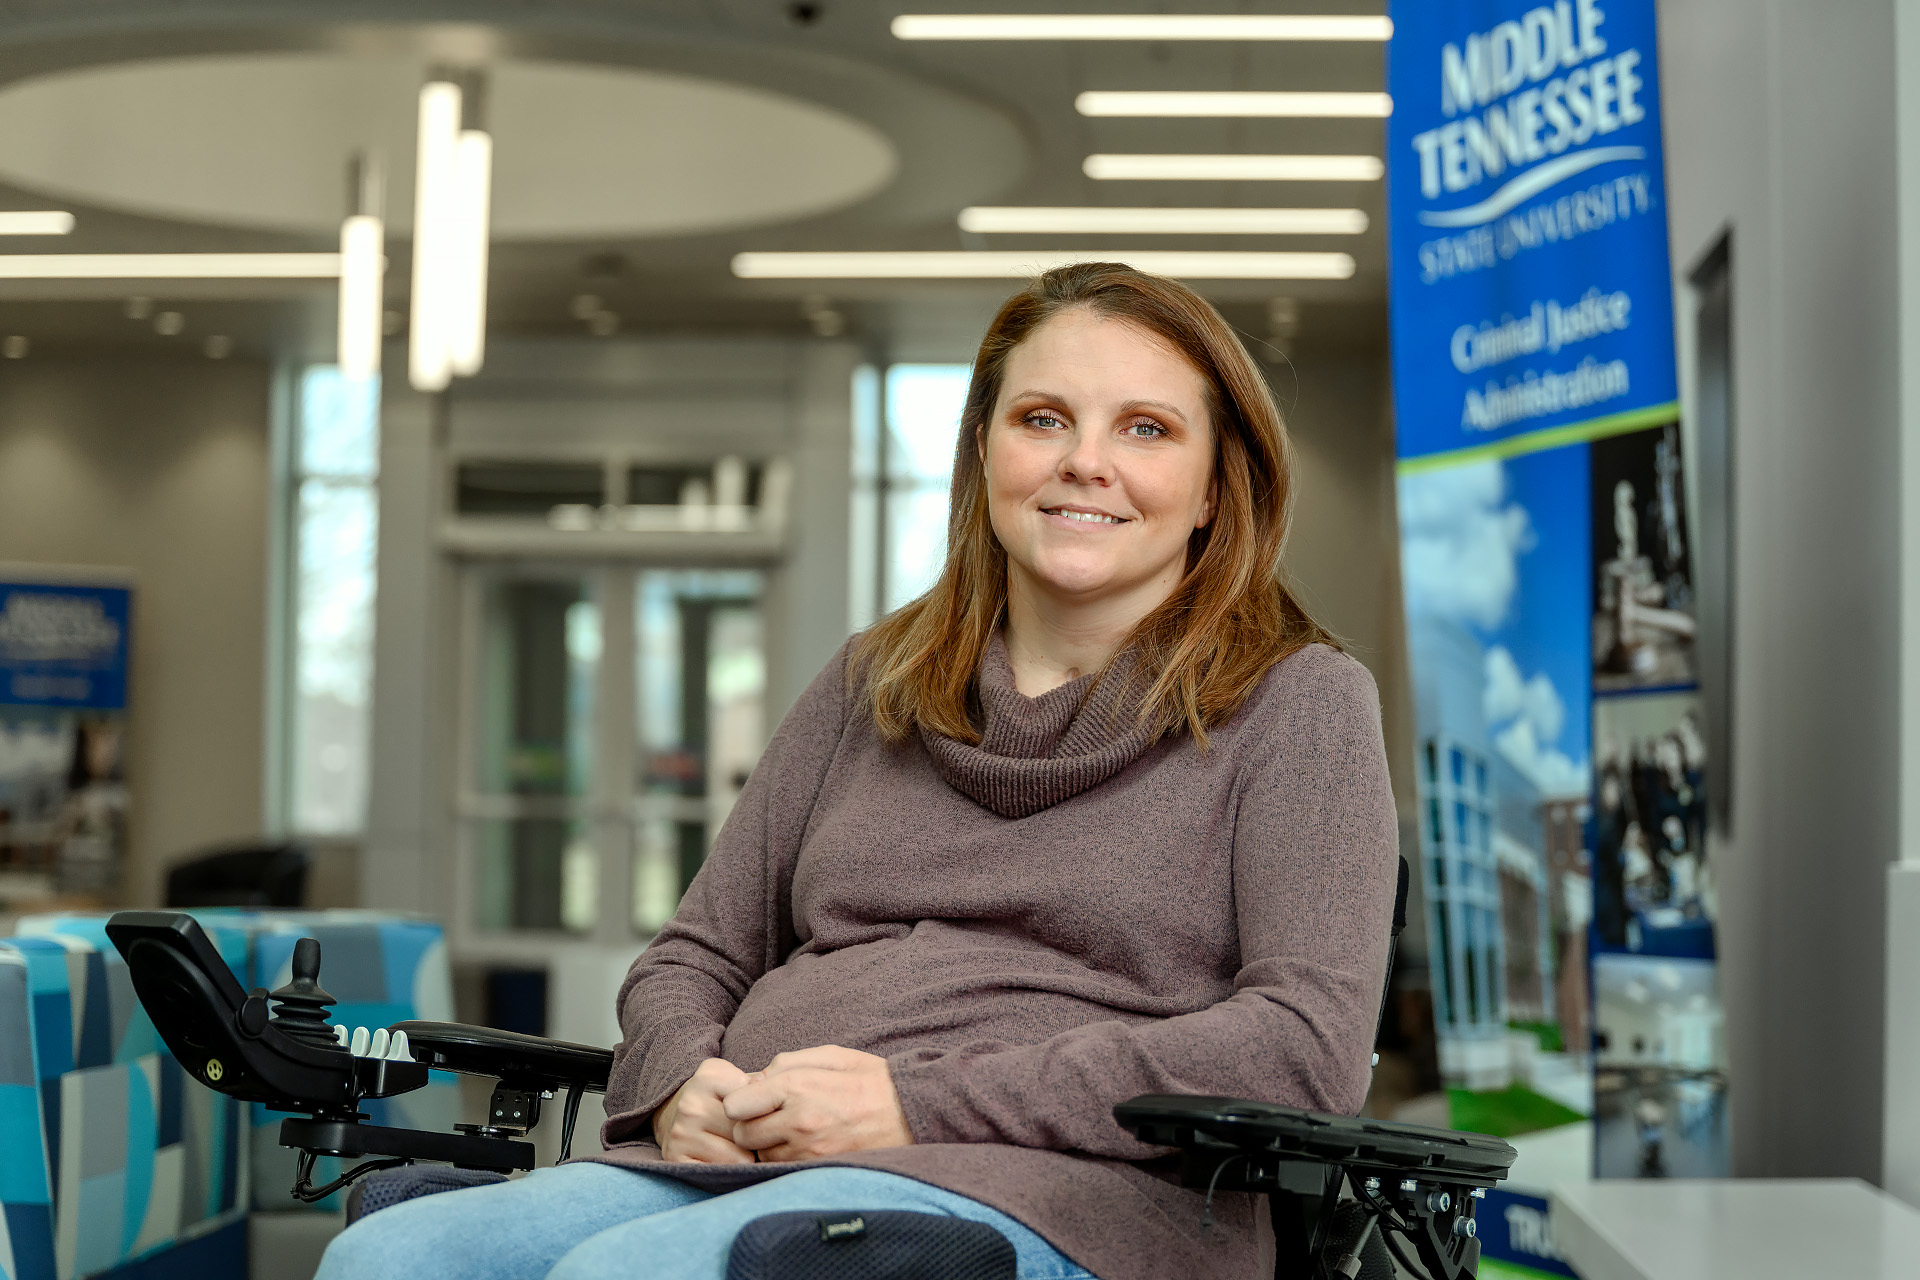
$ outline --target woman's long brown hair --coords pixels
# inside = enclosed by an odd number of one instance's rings
[[[1186,573],[1167,600],[1142,619],[1121,649],[1135,648],[1140,718],[1156,734],[1184,728],[1199,741],[1234,713],[1273,665],[1307,644],[1335,642],[1304,608],[1282,577],[1280,559],[1292,512],[1291,444],[1268,386],[1232,330],[1209,302],[1177,282],[1114,263],[1084,263],[1050,270],[1002,306],[979,347],[962,416],[951,491],[948,552],[942,573],[930,591],[875,624],[856,644],[854,665],[877,729],[887,740],[903,740],[918,725],[958,741],[979,742],[980,730],[969,711],[972,682],[1007,603],[1006,553],[991,529],[980,445],[999,399],[1007,358],[1037,327],[1066,310],[1081,308],[1135,325],[1179,352],[1204,376],[1212,434],[1217,513],[1189,542]]]

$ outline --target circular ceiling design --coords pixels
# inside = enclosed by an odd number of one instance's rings
[[[68,71],[0,89],[0,178],[49,196],[146,216],[284,232],[330,233],[344,216],[349,158],[364,148],[380,153],[387,175],[386,217],[393,234],[406,234],[411,225],[416,97],[426,69],[416,58],[314,52],[166,59]],[[899,157],[885,133],[849,115],[790,96],[719,80],[648,70],[509,59],[488,67],[484,123],[494,139],[493,235],[502,240],[554,240],[708,233],[793,220],[852,206],[884,190],[899,171]]]

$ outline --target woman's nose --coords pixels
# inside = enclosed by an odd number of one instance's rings
[[[1062,459],[1060,473],[1062,479],[1069,479],[1084,483],[1106,483],[1112,480],[1112,464],[1107,441],[1103,433],[1076,428],[1070,449]]]

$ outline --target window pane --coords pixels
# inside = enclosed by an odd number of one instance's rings
[[[760,574],[752,571],[646,571],[637,576],[636,593],[638,751],[642,793],[695,796],[736,794],[764,744],[761,709],[766,676]]]
[[[938,578],[946,556],[949,497],[946,486],[936,488],[894,489],[888,493],[888,560],[884,609],[890,613],[928,590]]]
[[[905,364],[888,367],[886,378],[887,422],[890,434],[888,468],[890,477],[903,480],[930,481],[944,486],[950,481],[961,414],[970,374],[970,366],[957,364]]]
[[[674,915],[683,893],[704,861],[707,844],[707,823],[698,820],[653,819],[640,824],[635,854],[633,919],[637,933],[654,934]]]
[[[553,506],[563,504],[599,505],[604,499],[605,471],[596,463],[555,463],[492,460],[462,462],[457,469],[455,508],[459,515],[547,517]]]
[[[856,483],[874,481],[879,475],[879,372],[871,365],[862,365],[855,369],[852,377],[851,474]]]
[[[861,631],[875,623],[879,613],[878,588],[878,566],[879,493],[874,487],[856,482],[850,496],[849,543],[849,631]]]
[[[585,823],[557,818],[478,820],[472,826],[478,877],[478,925],[484,929],[523,929],[583,933],[591,931],[598,911],[598,861]]]
[[[648,571],[639,574],[636,584],[636,707],[639,810],[634,869],[633,923],[637,931],[650,935],[672,916],[685,889],[703,863],[711,837],[725,819],[765,746],[766,641],[762,603],[763,579],[757,571]]]
[[[295,541],[297,550],[292,725],[292,816],[295,829],[312,834],[347,834],[361,830],[365,814],[377,523],[376,491],[364,484],[309,480],[300,483],[297,496]]]
[[[585,583],[575,578],[501,578],[488,585],[484,606],[475,784],[484,794],[528,796],[578,796],[586,793],[591,779],[593,700],[600,649],[599,614]]]
[[[344,378],[336,366],[316,366],[306,369],[301,378],[298,426],[299,468],[304,474],[371,479],[378,473],[380,380]]]

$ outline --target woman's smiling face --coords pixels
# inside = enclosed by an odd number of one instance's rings
[[[1060,313],[1036,328],[1006,359],[999,398],[980,438],[991,524],[1009,559],[1010,589],[1027,588],[1063,604],[1084,603],[1156,591],[1163,600],[1184,573],[1189,536],[1213,517],[1212,436],[1204,377],[1182,356],[1143,328],[1081,308]]]

